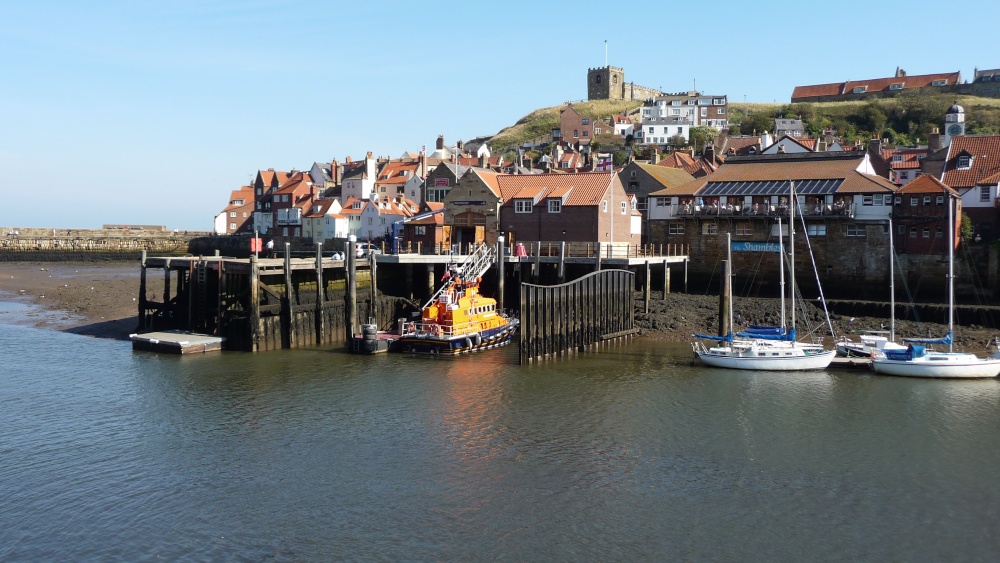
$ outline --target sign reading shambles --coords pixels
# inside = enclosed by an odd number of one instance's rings
[[[735,252],[779,252],[779,244],[776,242],[744,242],[732,242],[732,250]]]

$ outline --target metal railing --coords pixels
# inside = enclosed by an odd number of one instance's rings
[[[710,204],[705,205],[681,204],[672,208],[674,217],[721,216],[762,217],[788,217],[790,210],[788,205],[759,205],[747,206],[731,204],[726,205]],[[853,218],[855,214],[856,204],[806,206],[800,205],[795,214],[807,217],[830,217]]]

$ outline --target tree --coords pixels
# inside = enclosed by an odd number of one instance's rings
[[[690,141],[696,152],[700,153],[703,152],[705,147],[716,139],[719,133],[715,128],[706,126],[691,127],[690,134]]]
[[[682,134],[678,134],[669,138],[668,141],[669,144],[675,147],[681,147],[685,146],[689,143]]]
[[[764,132],[773,130],[774,122],[773,116],[760,112],[747,115],[740,124],[740,132],[744,135],[760,135]]]
[[[621,150],[617,150],[612,153],[613,162],[614,166],[624,166],[628,161],[628,155],[625,151]]]
[[[962,213],[961,217],[960,234],[961,239],[964,243],[972,240],[974,231],[973,225],[971,220],[966,213]]]

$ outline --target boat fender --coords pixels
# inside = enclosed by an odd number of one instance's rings
[[[417,338],[425,338],[429,335],[428,334],[426,330],[418,330],[416,334]]]
[[[473,336],[473,342],[476,346],[480,346],[482,343],[482,338],[481,334],[477,333]]]
[[[468,337],[466,337],[465,340],[465,345],[467,349],[471,349],[472,347],[472,340]]]

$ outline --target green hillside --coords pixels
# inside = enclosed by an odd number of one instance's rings
[[[804,119],[808,133],[817,137],[825,130],[834,129],[845,141],[866,140],[875,136],[884,138],[900,146],[925,143],[934,128],[942,129],[946,111],[956,100],[966,110],[966,134],[1000,134],[1000,99],[961,96],[957,97],[925,92],[912,91],[893,98],[862,101],[783,104],[751,103],[729,103],[730,134],[759,134],[773,129],[775,116]],[[494,151],[503,151],[526,142],[541,142],[551,139],[551,131],[559,127],[559,112],[565,105],[537,109],[487,140]],[[582,114],[592,118],[607,119],[610,115],[625,111],[632,115],[642,102],[599,100],[574,103],[573,107]]]

